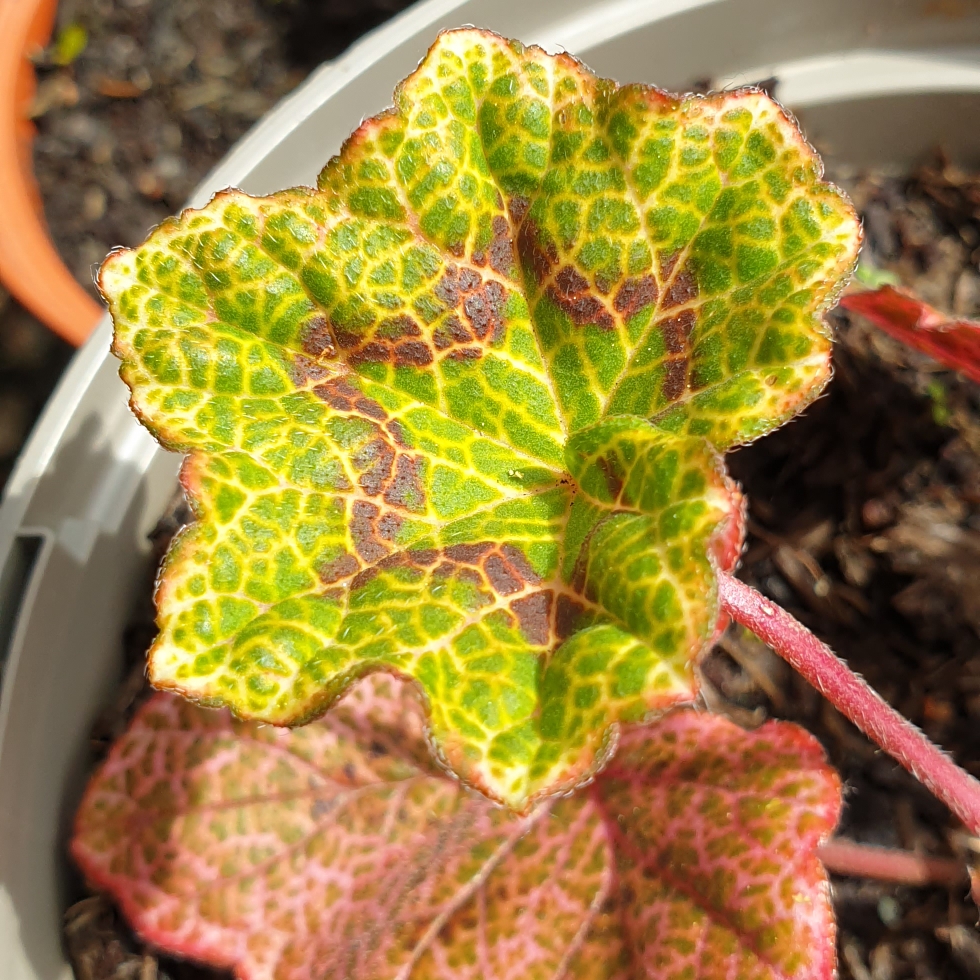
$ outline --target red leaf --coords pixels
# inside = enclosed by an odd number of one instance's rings
[[[843,307],[864,317],[896,339],[913,348],[931,356],[949,368],[960,372],[973,381],[980,382],[980,322],[949,317],[905,291],[886,285],[876,290],[850,293],[840,300]]]
[[[422,712],[408,687],[388,677],[370,677],[322,720],[295,731],[258,727],[162,693],[146,704],[91,782],[77,817],[72,852],[89,878],[114,896],[137,931],[164,949],[234,969],[245,980],[401,978],[659,978],[831,978],[834,968],[834,930],[826,877],[814,851],[838,820],[839,783],[814,739],[794,725],[773,722],[750,734],[717,716],[678,710],[653,727],[629,730],[611,767],[585,793],[544,803],[522,818],[431,770],[422,734]]]

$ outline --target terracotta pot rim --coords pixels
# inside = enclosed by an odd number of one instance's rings
[[[24,113],[37,87],[29,54],[49,40],[58,0],[0,0],[0,217],[0,281],[19,302],[57,334],[76,346],[86,339],[104,314],[104,309],[78,284],[63,262],[49,236],[44,219],[31,161],[31,145],[35,130]]]

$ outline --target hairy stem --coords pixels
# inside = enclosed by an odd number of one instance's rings
[[[931,857],[909,851],[861,844],[840,838],[833,838],[818,847],[818,856],[828,871],[845,876],[862,877],[914,886],[940,886],[953,887],[967,882],[966,868],[962,862],[949,858]]]
[[[719,573],[718,580],[720,601],[725,612],[761,638],[863,732],[899,762],[952,810],[974,834],[980,834],[980,782],[960,768],[916,727],[892,708],[822,642],[787,612],[744,583],[728,575]]]

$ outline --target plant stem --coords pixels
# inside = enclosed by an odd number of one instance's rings
[[[892,708],[822,642],[787,612],[744,583],[726,574],[718,573],[719,600],[725,612],[765,641],[845,716],[918,779],[959,817],[973,834],[980,834],[980,782],[960,768],[916,727]]]
[[[914,886],[954,886],[967,883],[967,873],[963,863],[954,859],[931,857],[904,850],[865,845],[840,838],[833,838],[818,847],[818,856],[828,871],[847,876],[862,877]]]

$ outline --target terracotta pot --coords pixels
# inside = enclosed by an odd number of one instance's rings
[[[88,337],[103,314],[102,308],[76,281],[61,260],[47,233],[39,192],[33,175],[31,144],[36,130],[25,113],[35,91],[35,78],[28,54],[45,44],[50,35],[56,9],[56,0],[0,0],[0,282],[34,315],[70,343],[78,345]]]

